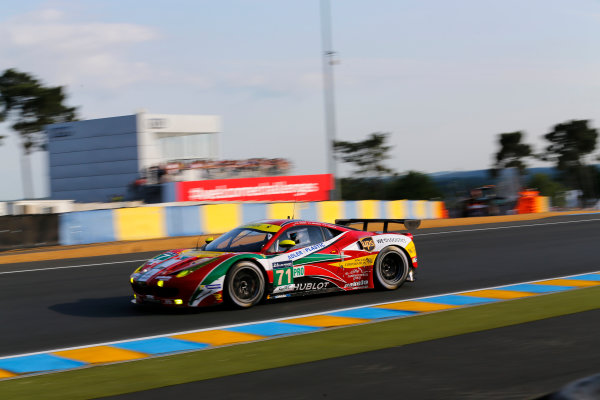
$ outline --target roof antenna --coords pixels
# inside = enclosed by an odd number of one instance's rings
[[[197,244],[195,250],[199,250],[199,245],[200,237],[198,237],[197,242]]]
[[[295,217],[295,210],[297,202],[298,192],[298,190],[297,190],[294,197],[294,202],[293,206],[292,219],[296,218]],[[289,215],[288,218],[289,220]]]

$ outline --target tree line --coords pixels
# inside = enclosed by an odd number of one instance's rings
[[[567,190],[579,190],[584,199],[597,199],[600,195],[600,172],[593,162],[600,159],[591,155],[596,149],[598,134],[596,129],[592,127],[589,120],[572,120],[554,125],[551,131],[543,136],[547,143],[541,151],[535,152],[532,145],[524,142],[525,133],[521,131],[502,133],[498,135],[499,150],[493,155],[494,161],[489,173],[491,179],[497,179],[503,169],[516,168],[521,176],[522,186],[539,190],[541,195],[552,197],[553,205],[564,205],[563,193]],[[371,134],[365,139],[354,142],[344,141],[335,141],[332,146],[337,159],[354,167],[351,178],[343,178],[338,182],[341,186],[342,198],[346,200],[371,199],[389,200],[394,199],[430,199],[456,195],[452,194],[440,187],[426,174],[416,171],[409,171],[401,176],[386,166],[384,162],[390,158],[389,153],[392,148],[387,143],[390,133],[377,132]],[[528,161],[538,160],[550,163],[557,174],[536,174],[526,181]]]
[[[341,186],[341,197],[345,200],[358,200],[365,199],[386,200],[405,199],[414,200],[440,198],[444,195],[428,175],[417,171],[409,171],[405,174],[399,175],[385,165],[385,161],[390,158],[389,152],[393,147],[386,144],[390,134],[385,132],[377,132],[369,134],[366,139],[354,142],[346,141],[334,141],[333,146],[334,153],[337,159],[354,166],[353,178],[343,178],[338,181],[338,186]]]
[[[495,154],[495,161],[490,171],[491,177],[496,177],[502,169],[513,167],[518,169],[522,177],[526,173],[529,161],[538,160],[551,163],[557,172],[554,178],[546,174],[534,175],[526,185],[538,189],[543,195],[552,197],[554,205],[562,205],[561,194],[568,190],[579,190],[583,199],[597,199],[600,195],[600,172],[595,164],[600,158],[593,155],[597,145],[598,133],[596,129],[592,127],[589,120],[572,120],[554,125],[553,129],[542,137],[547,141],[545,147],[537,153],[531,145],[524,142],[525,132],[521,131],[502,133],[498,135],[498,144],[500,148]]]

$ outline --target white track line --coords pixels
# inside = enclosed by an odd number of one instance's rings
[[[599,270],[563,276],[547,278],[529,281],[512,283],[504,285],[482,288],[472,289],[456,292],[437,294],[414,298],[402,299],[337,309],[329,310],[306,314],[295,315],[270,319],[233,324],[174,332],[142,337],[130,338],[113,341],[49,350],[5,356],[0,357],[0,360],[16,357],[20,357],[51,353],[99,346],[107,346],[125,342],[140,340],[145,340],[206,331],[213,330],[219,330],[262,323],[275,322],[295,318],[300,318],[326,314],[337,312],[384,305],[399,302],[424,300],[435,297],[461,294],[476,291],[497,289],[522,284],[528,284],[557,279],[563,279],[600,272]],[[583,288],[576,288],[567,290],[545,293],[536,293],[532,296],[513,299],[499,299],[495,302],[490,303],[466,305],[458,306],[456,309],[497,303],[541,296],[545,295],[562,293]],[[266,337],[261,340],[268,340],[278,338],[282,336],[277,335],[272,337]],[[420,312],[413,315],[423,315],[430,314],[433,312]],[[326,328],[314,331],[305,333],[313,333],[326,330]],[[209,346],[208,348],[221,347],[219,346]],[[382,322],[374,320],[370,322]],[[358,325],[358,324],[347,325],[349,326]],[[443,312],[453,310],[444,310]],[[404,318],[408,316],[397,317]],[[388,318],[387,320],[396,318]]]
[[[497,227],[479,228],[459,230],[439,232],[425,233],[417,233],[412,235],[416,237],[420,236],[435,235],[449,234],[454,233],[471,232],[492,230],[509,229],[515,228],[532,227],[551,225],[566,224],[587,222],[600,221],[600,219],[589,219],[585,220],[569,221],[555,222],[551,222],[535,224],[516,225]]]
[[[106,265],[119,264],[123,263],[144,262],[149,259],[144,259],[142,260],[137,260],[117,261],[101,263],[88,264],[68,266],[51,267],[45,268],[30,269],[24,270],[4,271],[0,272],[0,275],[21,273],[30,272],[45,271],[65,269],[81,268],[85,267]]]

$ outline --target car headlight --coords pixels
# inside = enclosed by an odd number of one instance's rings
[[[178,278],[184,277],[186,276],[192,272],[190,269],[185,269],[187,270],[184,270],[180,272],[175,276]]]
[[[146,263],[143,264],[134,271],[134,273],[144,272],[149,268],[146,268]]]

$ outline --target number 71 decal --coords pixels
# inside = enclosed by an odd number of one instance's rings
[[[293,277],[299,277],[304,276],[304,266],[293,267],[289,267],[279,268],[273,270],[274,276],[274,286],[281,286],[286,285],[293,284]]]

